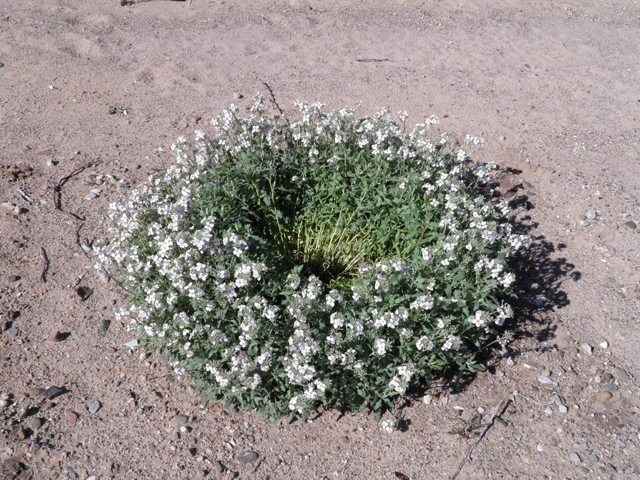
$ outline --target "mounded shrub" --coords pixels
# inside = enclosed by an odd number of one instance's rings
[[[505,300],[515,279],[505,261],[529,239],[512,233],[506,201],[495,202],[479,192],[492,166],[471,162],[467,157],[483,140],[468,136],[465,145],[453,145],[447,135],[432,139],[433,116],[405,135],[403,126],[394,123],[386,109],[368,118],[346,108],[324,114],[320,104],[297,103],[296,118],[266,115],[262,98],[258,95],[249,115],[242,119],[233,105],[212,121],[218,131],[211,137],[198,131],[191,145],[182,137],[172,146],[177,162],[107,208],[111,239],[98,249],[97,266],[130,293],[130,303],[116,314],[138,333],[143,347],[162,352],[180,376],[190,375],[197,387],[242,408],[255,408],[273,418],[286,413],[306,415],[319,406],[356,409],[369,408],[379,413],[389,407],[413,385],[448,367],[476,370],[475,353],[492,342],[506,340],[496,330],[513,312]]]

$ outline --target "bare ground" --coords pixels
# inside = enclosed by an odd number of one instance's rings
[[[492,425],[457,478],[636,478],[640,473],[639,433],[640,211],[640,103],[638,55],[640,44],[640,7],[627,1],[452,2],[380,1],[233,1],[151,2],[122,7],[117,0],[5,0],[0,7],[0,203],[10,202],[20,213],[0,205],[0,421],[0,478],[40,479],[97,476],[104,479],[226,478],[255,479],[392,479],[400,472],[411,480],[450,478],[475,441],[472,420],[482,410],[484,423],[502,399],[501,420]],[[204,404],[186,382],[172,382],[162,361],[122,346],[134,337],[113,319],[113,309],[125,301],[124,294],[98,278],[91,268],[90,242],[106,233],[97,207],[118,197],[109,175],[137,186],[152,170],[171,164],[171,156],[153,152],[202,127],[230,101],[246,109],[255,91],[267,93],[263,81],[271,86],[282,109],[291,111],[293,100],[323,101],[330,109],[362,101],[362,113],[372,113],[380,106],[407,111],[415,123],[432,114],[440,116],[442,131],[485,136],[487,146],[475,159],[499,164],[495,187],[513,203],[515,225],[535,239],[532,249],[516,261],[520,313],[509,355],[487,357],[487,372],[455,383],[437,382],[429,391],[430,404],[420,401],[402,408],[403,429],[385,435],[370,415],[327,411],[307,423],[266,422],[253,413],[225,411],[220,404]],[[172,427],[168,420],[178,413],[188,416],[186,425]],[[237,456],[245,451],[256,451],[258,458],[242,465]],[[65,390],[50,401],[41,392],[54,385]],[[102,407],[93,415],[88,410],[98,399]],[[594,209],[596,220],[583,217]]]

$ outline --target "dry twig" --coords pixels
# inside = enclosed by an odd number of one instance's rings
[[[387,62],[391,62],[391,60],[385,58],[383,59],[377,59],[373,58],[371,59],[358,59],[355,61],[362,63],[374,63]]]
[[[90,162],[79,168],[75,170],[65,177],[61,179],[58,183],[54,188],[54,204],[57,210],[67,214],[79,220],[84,221],[85,219],[79,216],[69,212],[64,211],[61,206],[61,192],[62,188],[67,181],[76,175],[82,172],[86,169],[90,167],[94,166],[99,162]]]
[[[534,399],[526,395],[524,395],[518,392],[519,391],[514,391],[513,393],[516,397],[518,396],[523,398],[535,404],[542,406],[553,406],[556,404],[552,403],[544,403],[537,401]]]
[[[31,204],[33,201],[24,191],[19,188],[17,190],[26,201]]]
[[[41,275],[41,279],[43,283],[47,283],[46,274],[49,268],[49,263],[50,265],[45,249],[42,247],[40,247],[40,255],[43,261],[43,269]]]
[[[472,447],[470,449],[467,455],[463,460],[454,474],[450,480],[454,480],[458,476],[466,462],[471,460],[471,454],[476,447],[480,442],[490,427],[493,425],[494,421],[504,402],[504,400],[500,400],[487,424]],[[511,400],[507,400],[507,404],[508,402]]]
[[[279,106],[276,100],[272,90],[269,85],[265,82],[263,82],[263,84],[267,89],[268,90],[271,97],[271,99],[273,103],[279,112],[281,116],[284,116],[284,112],[282,110]]]

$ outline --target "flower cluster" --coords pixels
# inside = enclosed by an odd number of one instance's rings
[[[211,136],[197,131],[193,145],[181,138],[172,146],[177,162],[166,170],[149,177],[147,182],[107,208],[111,237],[98,248],[96,266],[131,294],[131,302],[115,314],[139,334],[142,345],[165,353],[179,375],[190,375],[198,386],[236,405],[260,409],[270,414],[306,414],[317,405],[383,409],[417,383],[453,363],[473,370],[473,352],[497,336],[495,328],[514,315],[510,306],[502,301],[515,279],[506,259],[530,240],[512,233],[505,202],[495,204],[478,194],[477,186],[486,181],[492,166],[473,164],[468,158],[483,140],[469,136],[464,145],[450,145],[447,134],[433,141],[434,116],[405,135],[384,108],[371,117],[359,117],[354,110],[345,108],[324,114],[320,104],[297,103],[298,118],[267,116],[264,99],[258,95],[249,115],[241,118],[233,105],[213,121],[217,132]]]

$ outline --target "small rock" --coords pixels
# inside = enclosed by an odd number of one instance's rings
[[[604,349],[608,348],[609,345],[607,341],[604,341],[600,343],[599,346]]]
[[[623,225],[628,228],[634,230],[638,227],[637,226],[633,221],[628,221],[623,224]]]
[[[66,465],[63,469],[63,472],[67,474],[68,476],[69,477],[73,479],[77,478],[78,476],[77,472],[71,467],[67,466]]]
[[[96,400],[88,409],[91,414],[95,414],[99,411],[102,406],[101,402],[98,400]]]
[[[6,407],[9,403],[10,402],[6,399],[0,399],[0,408],[2,408]]]
[[[599,459],[597,455],[593,454],[591,454],[590,457],[591,462],[596,463],[600,462],[599,461]]]
[[[187,423],[188,417],[184,415],[176,415],[170,420],[169,424],[173,427],[177,427],[183,425]]]
[[[91,288],[84,286],[80,286],[75,289],[76,292],[80,297],[83,301],[87,299],[92,295],[93,291]]]
[[[431,404],[433,399],[434,398],[430,395],[425,395],[424,399],[423,397],[423,402],[427,405]]]
[[[216,473],[221,474],[224,472],[225,468],[222,464],[221,462],[217,461],[214,462],[214,467],[216,471]]]
[[[78,414],[72,411],[66,411],[65,413],[65,417],[67,421],[71,424],[75,424],[77,422],[78,418]]]
[[[35,442],[33,443],[32,443],[31,447],[34,451],[38,451],[41,447],[43,445],[39,444],[41,443]]]
[[[22,428],[24,427],[20,426],[17,433],[18,437],[22,440],[26,439],[27,437],[27,432]]]
[[[28,389],[28,393],[30,397],[36,397],[42,394],[44,390],[41,388],[36,387],[32,387]]]
[[[542,444],[538,444],[537,447],[537,451],[540,452],[544,452],[544,446]]]
[[[104,319],[103,318],[100,322],[98,327],[99,333],[104,334],[107,332],[110,326],[110,320]]]
[[[19,335],[18,334],[18,329],[12,327],[8,329],[7,330],[7,331],[10,335],[15,336]]]
[[[42,419],[38,418],[33,418],[31,422],[32,427],[34,430],[38,429],[42,426],[43,422]]]
[[[571,460],[578,463],[581,462],[581,459],[580,455],[576,452],[572,452],[570,455]]]
[[[64,340],[64,336],[60,331],[56,331],[53,335],[50,336],[48,340],[54,342],[60,342]]]
[[[596,399],[598,402],[603,404],[607,402],[612,399],[612,395],[610,392],[604,391],[598,391],[596,395]]]
[[[595,210],[591,209],[586,212],[586,217],[590,220],[595,220],[597,217],[597,213]]]
[[[15,282],[20,280],[21,278],[20,276],[16,275],[11,275],[6,279],[10,282]]]
[[[592,355],[593,353],[593,348],[589,345],[585,343],[581,347],[583,351],[589,355]]]
[[[133,349],[138,346],[138,340],[135,340],[135,339],[122,345],[124,346],[132,349]]]
[[[245,464],[250,463],[256,461],[259,457],[259,456],[256,452],[252,451],[244,451],[236,457],[236,461],[241,464]]]
[[[618,387],[614,384],[610,383],[606,383],[601,386],[601,390],[605,392],[614,392],[618,390]]]
[[[627,381],[631,380],[631,379],[627,372],[624,370],[620,368],[616,367],[614,370],[615,375],[617,379],[619,379]]]
[[[568,408],[566,406],[562,405],[561,404],[558,408],[558,411],[561,413],[568,413]]]
[[[42,392],[42,396],[46,399],[51,400],[62,394],[66,393],[66,390],[63,388],[59,388],[56,386],[52,386]]]
[[[142,168],[140,164],[135,164],[131,166],[132,170],[140,170]]]
[[[100,480],[100,478],[96,475],[92,475],[90,476],[85,480]]]
[[[538,381],[543,384],[552,384],[553,382],[549,377],[542,375],[538,377]]]
[[[85,196],[85,199],[90,201],[91,200],[95,199],[99,195],[97,195],[93,192],[91,192]]]
[[[543,305],[543,301],[539,299],[534,299],[533,302],[534,303],[536,307],[541,308]]]

